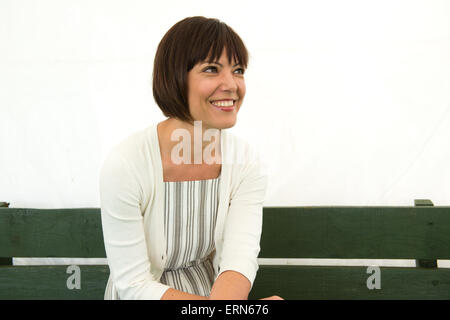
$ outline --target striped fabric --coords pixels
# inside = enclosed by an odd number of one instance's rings
[[[214,250],[214,233],[217,215],[220,177],[213,179],[189,181],[164,182],[165,188],[165,231],[167,259],[164,271],[161,277],[160,282],[180,291],[203,296],[209,296],[214,279],[214,272],[212,263],[208,257]]]

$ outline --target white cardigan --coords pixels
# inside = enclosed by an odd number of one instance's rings
[[[159,282],[166,261],[164,226],[164,192],[163,170],[156,123],[149,127],[133,134],[112,149],[101,168],[100,183],[101,217],[105,247],[110,273],[104,299],[160,299],[169,287]],[[253,284],[258,268],[257,257],[260,250],[259,244],[262,227],[262,211],[267,185],[267,175],[257,153],[247,142],[222,129],[220,143],[222,162],[218,213],[214,237],[216,250],[213,254],[213,264],[216,277],[226,270],[233,270],[242,274]]]

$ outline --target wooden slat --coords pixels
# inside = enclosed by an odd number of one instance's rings
[[[295,266],[261,266],[257,274],[254,285],[249,297],[251,299],[257,299],[274,295],[278,295],[285,299],[310,299],[319,300],[326,299],[330,300],[349,299],[371,300],[384,299],[403,299],[407,300],[422,299],[431,299],[446,300],[450,299],[450,269],[432,269],[393,267],[380,267],[380,289],[368,290],[367,285],[367,278],[372,275],[367,273],[367,267],[343,267]]]
[[[99,208],[63,209],[32,209],[10,208],[0,208],[0,257],[69,257],[102,258],[106,257],[103,240],[100,212]]]
[[[261,266],[249,298],[256,299],[273,295],[278,295],[286,299],[404,299],[450,299],[450,269],[433,269],[386,267],[380,267],[380,279],[381,289],[368,290],[367,285],[368,272],[366,267],[329,267],[307,266]],[[81,272],[81,289],[67,289],[67,279],[72,275],[67,273],[67,266],[2,266],[0,270],[0,299],[103,299],[109,272],[108,266],[80,266]]]
[[[260,258],[327,258],[350,259],[450,259],[450,207],[265,207],[264,211]]]
[[[109,274],[109,268],[105,265],[86,265],[80,266],[80,280],[81,288],[69,290],[67,286],[67,280],[73,273],[67,273],[67,266],[0,266],[0,300],[5,299],[31,299],[36,300],[55,299],[100,300],[104,298],[104,294]]]
[[[352,259],[450,259],[450,207],[265,207],[260,258],[329,258]],[[105,254],[101,227],[100,210],[96,208],[70,209],[22,209],[0,208],[0,257],[86,257],[105,258]]]

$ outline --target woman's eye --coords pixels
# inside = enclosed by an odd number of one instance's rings
[[[218,68],[214,66],[208,66],[208,67],[204,69],[204,72],[210,73],[214,73],[218,72]],[[242,68],[239,68],[235,70],[234,73],[242,74],[242,76],[245,72],[246,71]]]
[[[212,70],[217,71],[217,67],[213,66],[210,66],[208,67],[203,71],[208,72],[210,72],[207,70]]]

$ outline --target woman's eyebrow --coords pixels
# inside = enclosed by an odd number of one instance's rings
[[[217,61],[213,62],[215,61],[205,61],[206,65],[208,63],[213,63],[218,65],[222,67],[223,67],[223,65]],[[235,67],[241,64],[239,63],[236,64],[232,67]]]

